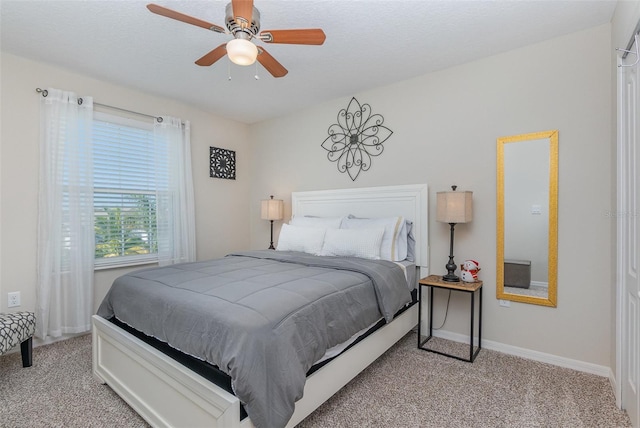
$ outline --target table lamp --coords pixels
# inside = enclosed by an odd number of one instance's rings
[[[281,220],[283,217],[284,208],[283,205],[283,200],[275,200],[273,195],[271,195],[269,200],[261,200],[261,219],[269,220],[271,224],[271,236],[269,249],[275,250],[273,243],[273,224],[274,220]]]
[[[462,191],[456,192],[457,186],[453,185],[451,191],[441,192],[437,192],[437,221],[442,222],[449,223],[450,227],[450,253],[448,263],[446,264],[447,274],[443,276],[443,280],[449,282],[459,282],[460,278],[454,274],[457,267],[454,261],[453,251],[454,245],[454,229],[456,224],[470,222],[473,216],[472,201],[472,191]]]

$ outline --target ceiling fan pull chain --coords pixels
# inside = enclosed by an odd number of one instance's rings
[[[231,81],[232,80],[231,73],[231,65],[230,65],[231,63],[232,62],[228,61],[228,81]]]
[[[255,65],[255,69],[256,69],[254,77],[255,77],[255,80],[259,80],[260,78],[258,74],[258,64],[256,61]]]

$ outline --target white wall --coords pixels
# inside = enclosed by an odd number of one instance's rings
[[[614,208],[612,194],[615,190],[611,115],[612,107],[611,26],[605,25],[356,95],[357,99],[385,117],[385,124],[394,131],[381,156],[374,158],[372,168],[352,182],[346,174],[339,174],[320,146],[339,109],[346,107],[351,97],[334,100],[295,114],[248,127],[175,102],[4,53],[0,69],[1,110],[0,179],[0,311],[6,311],[6,292],[22,291],[23,309],[32,309],[35,303],[38,154],[38,100],[34,88],[52,86],[94,96],[96,101],[150,114],[168,114],[192,121],[192,146],[199,259],[216,257],[241,248],[266,248],[269,240],[269,223],[259,219],[259,202],[271,194],[286,201],[288,214],[290,191],[428,182],[430,186],[431,218],[430,223],[432,273],[443,273],[448,253],[448,228],[434,221],[435,193],[456,183],[461,190],[474,190],[475,221],[456,228],[456,261],[472,258],[480,260],[485,288],[483,335],[485,339],[611,367],[610,353],[612,314],[613,242],[611,219],[604,214]],[[515,303],[509,308],[499,307],[495,297],[495,143],[497,137],[552,129],[560,130],[558,309]],[[235,182],[208,178],[208,148],[210,144],[236,150],[239,176]],[[446,329],[466,334],[468,318],[467,301],[454,295]],[[124,270],[110,270],[96,273],[96,303],[100,300],[113,278]],[[443,315],[444,301],[440,295],[436,319]]]
[[[122,87],[2,52],[0,74],[1,107],[0,114],[1,125],[0,190],[2,204],[0,208],[1,251],[0,276],[0,312],[7,311],[6,292],[21,291],[22,301],[21,310],[34,310],[35,304],[39,138],[39,96],[34,89],[52,87],[73,91],[81,95],[92,95],[95,102],[155,115],[165,114],[191,121],[191,146],[194,181],[197,242],[197,257],[201,260],[224,255],[231,251],[248,248],[250,242],[248,225],[250,173],[248,158],[247,125],[220,118],[181,103]],[[209,178],[209,145],[235,150],[237,162],[237,180],[231,180]],[[114,278],[127,269],[111,269],[95,272],[95,304],[99,304]]]
[[[339,173],[320,145],[326,137],[328,127],[335,122],[338,110],[346,107],[351,97],[334,100],[297,113],[251,126],[251,244],[253,248],[265,248],[269,239],[268,222],[259,219],[259,201],[271,194],[286,201],[285,212],[290,213],[290,191],[358,187],[426,182],[430,184],[431,272],[442,274],[447,260],[449,240],[448,226],[435,222],[435,191],[448,190],[452,184],[474,192],[474,221],[456,228],[455,261],[473,258],[481,263],[485,287],[483,338],[490,340],[604,366],[611,366],[610,342],[612,267],[612,221],[604,214],[612,208],[611,194],[614,190],[611,156],[611,25],[598,27],[388,86],[353,95],[362,103],[371,104],[374,113],[383,114],[386,124],[394,133],[384,145],[384,153],[374,159],[372,168],[352,182],[347,175]],[[558,308],[516,303],[509,308],[500,307],[495,297],[496,221],[496,137],[559,129],[559,245]],[[468,327],[468,301],[454,293],[446,329],[466,335]],[[434,320],[441,320],[446,300],[440,295]]]

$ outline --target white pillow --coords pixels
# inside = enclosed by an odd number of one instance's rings
[[[294,216],[288,224],[301,227],[311,227],[327,229],[339,229],[343,220],[343,217],[316,217],[298,216]]]
[[[326,229],[293,226],[283,223],[278,240],[277,251],[297,251],[317,255],[321,252],[325,236]]]
[[[380,258],[384,260],[395,261],[401,261],[407,259],[407,250],[408,246],[407,235],[408,235],[406,222],[402,216],[395,217],[362,219],[363,218],[353,218],[350,216],[344,220],[341,227],[344,229],[369,229],[382,227],[385,231],[382,240],[380,252]]]
[[[376,229],[327,229],[325,236],[324,243],[320,255],[325,256],[334,256],[355,257],[378,260],[380,259],[380,248],[383,236],[386,231],[382,228]]]
[[[407,230],[407,255],[406,260],[413,262],[415,261],[415,247],[416,243],[415,238],[413,231],[413,222],[405,219],[406,226]]]

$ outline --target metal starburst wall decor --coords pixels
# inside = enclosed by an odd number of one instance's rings
[[[353,97],[346,108],[338,111],[337,122],[329,127],[328,136],[320,146],[328,152],[327,157],[331,162],[337,162],[338,171],[342,173],[346,172],[354,182],[361,172],[369,170],[372,162],[372,156],[379,156],[384,150],[383,143],[390,137],[393,132],[383,125],[384,119],[380,114],[371,114],[371,107],[367,104],[361,104]]]

